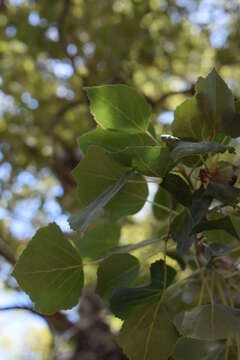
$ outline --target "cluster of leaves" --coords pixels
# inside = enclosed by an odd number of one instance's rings
[[[239,284],[236,262],[239,238],[238,229],[240,188],[238,188],[238,143],[236,138],[240,136],[240,103],[235,100],[230,90],[214,69],[208,76],[197,81],[195,94],[176,109],[171,135],[156,134],[151,117],[151,108],[142,96],[126,85],[106,85],[86,88],[91,110],[98,127],[82,136],[79,141],[80,147],[85,155],[73,172],[76,183],[80,212],[71,216],[69,220],[70,225],[77,235],[70,242],[54,222],[38,231],[22,254],[13,273],[21,288],[28,293],[39,312],[49,314],[72,307],[78,303],[84,283],[83,263],[81,258],[89,258],[98,264],[96,291],[104,300],[113,314],[124,321],[117,340],[127,356],[133,360],[202,359],[235,359],[240,356],[240,323],[238,305]],[[153,243],[152,239],[127,246],[118,246],[121,227],[121,219],[137,213],[148,200],[148,184],[150,180],[160,183],[153,204],[153,214],[159,222],[167,218],[169,225],[165,233],[155,240],[156,245],[162,244],[161,252],[156,249],[156,260],[150,266],[150,279],[141,276],[139,259],[129,252]],[[192,298],[186,300],[186,294]]]

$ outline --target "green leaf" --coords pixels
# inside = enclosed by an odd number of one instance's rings
[[[195,87],[196,95],[190,99],[188,99],[176,109],[174,116],[174,121],[172,127],[174,136],[185,139],[202,140],[214,139],[218,133],[222,133],[236,137],[240,135],[239,117],[235,110],[234,97],[226,84],[214,69],[206,78],[199,78]]]
[[[234,152],[234,148],[232,147],[223,145],[213,141],[191,142],[178,141],[171,152],[171,158],[172,158],[174,162],[178,162],[182,159],[184,158],[198,155],[202,155],[208,153],[223,153],[227,151],[227,150],[232,153]]]
[[[132,168],[136,170],[142,174],[147,176],[158,177],[162,177],[166,175],[174,166],[174,162],[171,160],[170,151],[167,147],[155,146],[130,146],[122,151],[115,153],[110,154],[112,158],[118,162],[124,165]]]
[[[135,288],[118,288],[114,289],[112,297],[110,301],[110,307],[113,313],[117,316],[121,318],[125,318],[131,311],[134,306],[143,304],[148,302],[157,301],[162,296],[162,292],[164,288],[164,261],[160,260],[152,264],[150,268],[151,279],[149,284],[144,286],[140,286]],[[166,269],[166,282],[165,286],[168,287],[173,281],[176,275],[176,271],[171,267],[167,266]]]
[[[191,97],[193,98],[188,99],[181,104],[177,107],[174,113],[174,121],[172,127],[173,135],[182,139],[187,139],[200,140],[204,139],[204,130],[202,122],[202,115],[198,108],[198,105],[195,97]]]
[[[207,194],[215,199],[220,201],[225,204],[234,205],[239,201],[240,197],[240,189],[237,188],[227,183],[223,183],[211,182],[208,185],[207,190]]]
[[[172,356],[174,360],[203,360],[203,356],[205,355],[205,350],[206,344],[205,342],[200,340],[192,339],[182,337],[177,340],[173,350]]]
[[[81,149],[85,154],[90,145],[95,145],[103,148],[111,152],[116,152],[121,151],[130,146],[152,146],[156,144],[150,137],[145,134],[129,134],[125,132],[106,130],[104,130],[99,127],[84,134],[79,138],[79,144]]]
[[[13,273],[20,286],[30,297],[35,304],[36,310],[42,313],[51,314],[63,309],[69,309],[76,305],[80,297],[83,285],[83,273],[81,257],[79,253],[63,235],[59,227],[54,222],[46,227],[40,229],[28,244],[19,259]]]
[[[216,340],[225,339],[236,335],[240,335],[240,322],[237,316],[238,312],[232,308],[224,305],[216,304],[215,303],[213,308],[212,305],[208,304],[206,305],[198,306],[189,311],[184,312],[177,314],[174,319],[174,323],[180,333],[184,336],[194,339],[214,341]]]
[[[124,352],[130,360],[168,360],[174,345],[177,339],[177,333],[169,318],[169,316],[164,306],[157,303],[155,304],[149,304],[136,308],[134,312],[125,320],[118,337],[118,344],[122,347]]]
[[[121,166],[107,156],[102,148],[91,146],[86,156],[74,170],[73,175],[77,183],[77,191],[80,204],[80,209],[83,209],[93,202],[98,203],[99,201],[98,196],[104,202],[109,199],[109,195],[114,196],[105,207],[105,209],[113,219],[136,213],[142,208],[146,200],[148,192],[147,185],[144,179],[138,175],[131,177],[131,182],[129,182],[120,190],[119,186],[126,180],[125,174],[129,172],[129,168]],[[92,206],[92,210],[94,211],[94,206]]]
[[[99,295],[107,301],[111,297],[113,289],[116,287],[133,285],[139,273],[140,266],[137,258],[129,254],[114,254],[100,263],[97,274],[97,286],[96,290]]]
[[[85,232],[91,223],[97,219],[103,212],[103,209],[121,189],[127,183],[129,179],[133,174],[133,172],[128,172],[118,181],[117,181],[115,185],[110,186],[78,214],[72,215],[69,219],[69,223],[72,229],[78,231],[80,234]]]
[[[205,122],[205,126],[212,130],[211,131],[213,136],[218,132],[222,132],[228,135],[226,132],[229,126],[227,122],[228,114],[231,114],[235,112],[234,98],[232,93],[226,84],[223,80],[218,74],[214,68],[211,73],[205,78],[200,77],[197,82],[195,87],[196,93],[196,97],[198,104],[199,108],[201,108],[203,113],[203,121]]]
[[[150,122],[151,114],[151,108],[140,94],[134,89],[125,85],[107,85],[103,86],[86,87],[88,97],[90,101],[90,109],[97,123],[104,129],[111,129],[120,130],[131,134],[140,133],[145,133],[147,130]]]
[[[163,221],[170,217],[169,216],[170,211],[174,206],[174,202],[173,198],[169,192],[167,191],[160,185],[156,194],[154,198],[153,209],[153,214],[155,218],[161,221]]]
[[[88,231],[83,237],[76,239],[75,243],[78,248],[80,252],[82,257],[87,257],[92,259],[96,259],[103,256],[103,255],[112,250],[117,246],[120,238],[120,233],[121,229],[120,225],[115,223],[105,222],[98,224],[93,228]]]
[[[175,199],[181,204],[185,206],[190,206],[192,202],[192,194],[190,189],[188,185],[184,179],[180,176],[176,174],[172,173],[169,173],[163,180],[160,186],[167,190],[170,194],[172,194]]]
[[[239,239],[239,236],[234,226],[230,217],[231,216],[223,216],[225,217],[220,217],[217,219],[209,220],[205,219],[200,222],[194,229],[194,232],[200,232],[214,230],[223,230],[225,231],[234,237],[238,239]]]
[[[194,240],[193,230],[202,220],[205,217],[212,200],[212,198],[205,194],[202,188],[194,193],[193,198],[192,205],[188,208],[184,210],[180,214],[176,216],[170,226],[170,232],[173,239],[177,244],[177,252],[182,255],[188,252],[189,248]]]

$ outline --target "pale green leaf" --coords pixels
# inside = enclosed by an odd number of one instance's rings
[[[104,129],[111,129],[120,130],[131,134],[138,133],[145,133],[149,126],[151,115],[151,108],[140,94],[134,89],[128,86],[119,84],[121,85],[110,85],[87,87],[86,89],[88,97],[90,101],[90,109],[97,123]]]

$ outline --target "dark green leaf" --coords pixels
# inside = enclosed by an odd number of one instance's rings
[[[240,335],[240,322],[237,316],[237,311],[227,306],[216,304],[215,303],[213,308],[211,304],[199,306],[189,311],[184,312],[176,315],[174,319],[174,323],[180,333],[184,336],[189,337],[193,339],[206,340],[213,341],[221,339],[226,339],[232,336]]]
[[[233,147],[223,145],[213,141],[191,142],[178,141],[174,147],[171,153],[171,158],[172,158],[174,162],[178,162],[182,159],[188,157],[199,155],[202,155],[208,153],[223,153],[227,151],[231,152],[235,152]]]
[[[99,210],[105,205],[105,210],[108,211],[112,218],[118,218],[127,215],[133,214],[140,210],[144,204],[147,197],[148,191],[146,183],[142,177],[137,175],[131,177],[131,182],[128,182],[120,191],[120,189],[130,175],[129,173],[129,169],[121,166],[111,159],[104,153],[104,149],[93,146],[91,146],[86,156],[74,170],[73,174],[78,186],[77,190],[81,210],[89,206],[93,213],[96,213],[95,205],[99,206]],[[100,206],[98,204],[101,199]]]
[[[134,306],[143,304],[148,302],[157,301],[161,297],[164,286],[164,261],[160,260],[152,264],[150,268],[151,279],[149,284],[147,285],[134,288],[118,288],[113,291],[113,295],[110,301],[111,305],[111,309],[113,313],[117,316],[121,318],[125,318],[131,311]],[[177,272],[171,267],[167,266],[166,269],[166,287],[168,287],[173,281]]]
[[[120,230],[121,228],[119,224],[117,224],[106,222],[104,222],[97,225],[93,228],[88,231],[83,237],[77,239],[75,242],[76,245],[79,249],[82,257],[88,257],[92,259],[95,259],[100,257],[114,249],[118,244],[120,237]]]
[[[76,305],[80,297],[83,285],[83,274],[81,257],[79,253],[63,235],[60,229],[56,224],[52,223],[45,227],[40,229],[29,243],[20,257],[14,270],[13,275],[17,280],[20,286],[31,298],[35,304],[36,310],[42,313],[51,314],[63,309],[68,309]]]
[[[190,206],[192,202],[192,194],[188,185],[182,178],[182,177],[176,174],[170,173],[164,178],[162,184],[161,182],[161,187],[162,187],[168,191],[169,193],[173,195],[176,200],[180,203],[185,206]]]
[[[204,341],[194,339],[190,339],[182,337],[180,338],[179,338],[174,347],[173,351],[172,356],[174,360],[203,360],[203,355],[204,357],[206,344]]]
[[[97,286],[96,290],[98,294],[106,300],[107,300],[111,297],[113,289],[120,286],[128,286],[133,285],[138,275],[140,266],[137,258],[129,254],[114,254],[100,263],[97,274]]]
[[[153,209],[153,214],[158,220],[163,221],[169,218],[169,213],[172,208],[173,208],[174,202],[172,197],[163,187],[159,186],[159,188],[154,198]],[[166,210],[164,209],[165,207],[166,209]]]
[[[185,270],[186,266],[184,259],[175,251],[168,251],[167,250],[166,255],[169,257],[175,260],[178,264],[182,270]]]
[[[207,194],[215,199],[220,201],[225,204],[233,205],[237,203],[239,201],[240,195],[240,189],[237,188],[227,183],[223,183],[211,182],[208,185],[207,190]]]
[[[125,85],[110,85],[90,87],[86,88],[87,94],[90,101],[90,109],[97,123],[104,129],[114,129],[123,131],[131,134],[138,133],[143,133],[147,131],[150,122],[151,114],[151,108],[140,94],[134,89]]]
[[[231,216],[224,216],[226,217],[221,217],[217,219],[211,220],[204,219],[194,228],[194,232],[198,233],[200,232],[212,230],[223,230],[225,231],[234,237],[238,239],[239,239],[239,236],[234,226],[230,217]]]
[[[212,198],[206,195],[202,188],[194,193],[192,204],[190,207],[184,210],[180,214],[176,216],[171,224],[170,228],[170,232],[172,237],[177,244],[177,250],[179,254],[185,254],[188,250],[192,243],[194,239],[193,230],[195,226],[199,224],[206,215],[207,212],[212,200]]]
[[[203,120],[206,126],[212,131],[212,135],[214,135],[218,132],[225,132],[229,125],[226,120],[228,114],[235,112],[234,98],[231,92],[226,84],[223,80],[218,74],[214,68],[211,73],[205,78],[200,77],[197,82],[196,86],[195,86],[197,102],[203,113]]]
[[[137,308],[130,316],[127,320],[125,320],[118,337],[118,342],[129,359],[134,360],[168,360],[174,345],[177,339],[177,333],[169,318],[169,316],[164,306],[157,303],[155,304],[149,304]]]

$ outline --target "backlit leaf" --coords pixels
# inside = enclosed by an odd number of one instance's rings
[[[128,86],[119,84],[121,85],[110,85],[87,87],[86,89],[88,97],[90,101],[90,109],[97,123],[104,129],[111,129],[120,130],[131,134],[138,133],[142,133],[146,132],[149,126],[151,115],[151,107],[147,103],[142,95],[141,95],[134,89]]]

